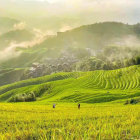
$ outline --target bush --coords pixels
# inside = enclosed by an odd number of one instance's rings
[[[133,104],[137,104],[139,101],[140,100],[132,99],[129,101],[128,99],[124,104],[124,105]]]
[[[36,101],[36,97],[34,93],[35,92],[31,92],[31,94],[30,92],[28,96],[27,94],[27,98],[26,96],[25,101],[29,102],[32,101]]]
[[[126,105],[130,104],[129,100],[128,100],[123,104]]]
[[[135,99],[131,99],[130,102],[130,104],[137,104],[139,102]]]
[[[27,94],[28,93],[26,93],[18,95],[15,96],[10,99],[10,102],[27,102],[36,101],[36,97],[34,93],[35,92],[31,92]]]

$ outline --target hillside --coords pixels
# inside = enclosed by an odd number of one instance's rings
[[[36,100],[44,103],[49,102],[70,102],[93,103],[101,103],[105,102],[118,101],[121,99],[125,100],[125,101],[130,98],[138,98],[140,95],[140,66],[131,66],[131,67],[115,70],[109,71],[105,71],[101,70],[89,72],[83,72],[63,73],[53,74],[48,76],[22,81],[8,85],[0,87],[0,101],[2,102],[13,101],[29,101],[28,98],[31,101],[34,101],[30,98],[32,97]]]
[[[22,80],[24,74],[26,70],[24,69],[4,69],[6,70],[1,70],[0,73],[0,86],[12,83]]]
[[[0,49],[2,49],[6,48],[9,44],[14,42],[19,43],[27,41],[31,41],[33,39],[34,35],[32,32],[25,29],[20,30],[18,29],[14,30],[12,30],[5,33],[0,36]]]
[[[18,29],[16,30],[12,30],[8,32],[7,31],[4,35],[3,33],[1,37],[2,40],[17,41],[17,42],[28,41],[32,39],[33,38],[33,34],[29,31],[25,29],[20,30]]]
[[[0,53],[4,55],[0,61],[0,70],[11,69],[11,68],[15,69],[19,68],[20,69],[28,69],[27,74],[26,72],[27,77],[22,78],[24,79],[33,78],[60,72],[84,71],[105,70],[110,70],[122,68],[134,65],[140,65],[140,24],[132,25],[125,24],[116,22],[104,22],[102,23],[98,23],[89,25],[85,25],[65,32],[58,32],[56,36],[50,36],[45,38],[41,41],[37,39],[36,40],[32,39],[34,35],[33,35],[31,31],[27,29],[17,30],[13,30],[6,33],[0,36],[0,49],[4,49],[6,46],[10,47]],[[26,46],[25,48],[15,48],[16,47],[21,47],[17,44],[24,41],[31,41],[31,44],[36,44],[31,47]],[[3,79],[0,79],[0,85],[8,84],[12,83],[11,80],[4,82]],[[35,63],[39,63],[38,68],[33,69],[32,65]],[[12,41],[17,42],[16,46],[12,45],[8,46]],[[22,79],[20,73],[19,76],[13,82],[17,81]],[[13,56],[9,56],[11,49],[13,52]],[[22,46],[24,47],[24,42]]]
[[[0,17],[0,33],[4,33],[7,32],[12,29],[14,25],[20,22],[20,21],[17,20],[12,18],[4,17]]]
[[[99,23],[90,25],[86,25],[69,31],[63,32],[58,32],[57,36],[44,40],[42,43],[38,44],[31,48],[24,49],[21,55],[11,60],[9,60],[1,64],[2,67],[6,67],[5,66],[10,68],[14,66],[14,68],[19,67],[25,67],[29,66],[34,62],[38,61],[39,62],[45,60],[43,59],[52,58],[58,58],[62,56],[74,56],[79,59],[92,55],[96,55],[104,51],[104,49],[108,46],[118,46],[121,48],[130,47],[130,48],[134,47],[139,48],[140,25],[139,24],[133,25],[129,25],[121,23],[113,22],[106,22],[102,23]],[[26,61],[22,62],[18,62],[18,60],[22,60],[24,59],[24,55],[26,55],[27,56]],[[119,55],[122,56],[122,54]],[[124,54],[127,55],[129,54]]]

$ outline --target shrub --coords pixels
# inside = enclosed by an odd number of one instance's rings
[[[135,99],[131,99],[130,102],[130,104],[137,104],[139,102]]]
[[[34,93],[35,92],[29,92],[31,93],[26,93],[18,95],[17,95],[13,97],[8,101],[12,102],[27,102],[36,101],[36,97]]]
[[[123,104],[126,105],[130,104],[129,100],[128,100]]]
[[[123,104],[125,105],[132,104],[136,104],[140,101],[136,99],[132,99],[130,101],[128,100]]]
[[[28,102],[32,101],[36,101],[36,97],[34,93],[35,92],[30,92],[32,93],[28,93],[30,94],[26,96],[25,101]]]

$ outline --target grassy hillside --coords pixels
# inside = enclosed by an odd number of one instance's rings
[[[109,71],[103,71],[103,70],[88,72],[83,72],[63,73],[53,74],[49,76],[42,77],[34,79],[27,80],[19,82],[13,84],[0,87],[0,101],[14,101],[15,99],[19,99],[19,101],[23,101],[27,99],[28,101],[28,96],[29,98],[33,93],[37,100],[43,103],[52,101],[55,102],[72,102],[93,103],[108,102],[113,101],[117,101],[121,99],[124,100],[131,98],[138,98],[140,95],[140,66],[133,66],[131,67]]]
[[[0,86],[8,84],[22,80],[22,77],[24,73],[26,70],[24,69],[4,69],[6,70],[1,70],[0,73],[0,79],[1,83],[0,81]]]

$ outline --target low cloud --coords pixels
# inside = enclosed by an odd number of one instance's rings
[[[2,62],[10,59],[16,57],[20,55],[22,53],[20,51],[16,51],[17,45],[16,44],[12,44],[5,49],[0,51],[0,62]]]
[[[71,30],[72,28],[72,27],[68,25],[64,25],[60,30],[60,32],[64,32],[68,30]]]
[[[24,22],[19,22],[21,23],[14,24],[14,29],[17,30],[21,30],[26,28],[26,23]]]
[[[5,49],[1,50],[0,51],[0,62],[2,62],[8,60],[12,58],[18,57],[18,56],[23,52],[18,50],[17,52],[17,48],[27,48],[32,47],[38,44],[39,44],[44,41],[47,37],[46,35],[48,34],[44,33],[38,29],[35,29],[33,30],[35,35],[36,35],[34,39],[30,41],[20,42],[22,43],[11,42],[9,46],[5,47]],[[22,26],[18,26],[18,30],[19,28],[20,27]],[[20,25],[22,25],[21,23]]]
[[[134,48],[139,48],[140,46],[140,40],[137,36],[133,35],[127,35],[129,36],[125,36],[121,38],[117,39],[117,38],[112,41],[113,43],[114,41],[114,44],[118,46],[128,47],[131,48],[129,47]]]

